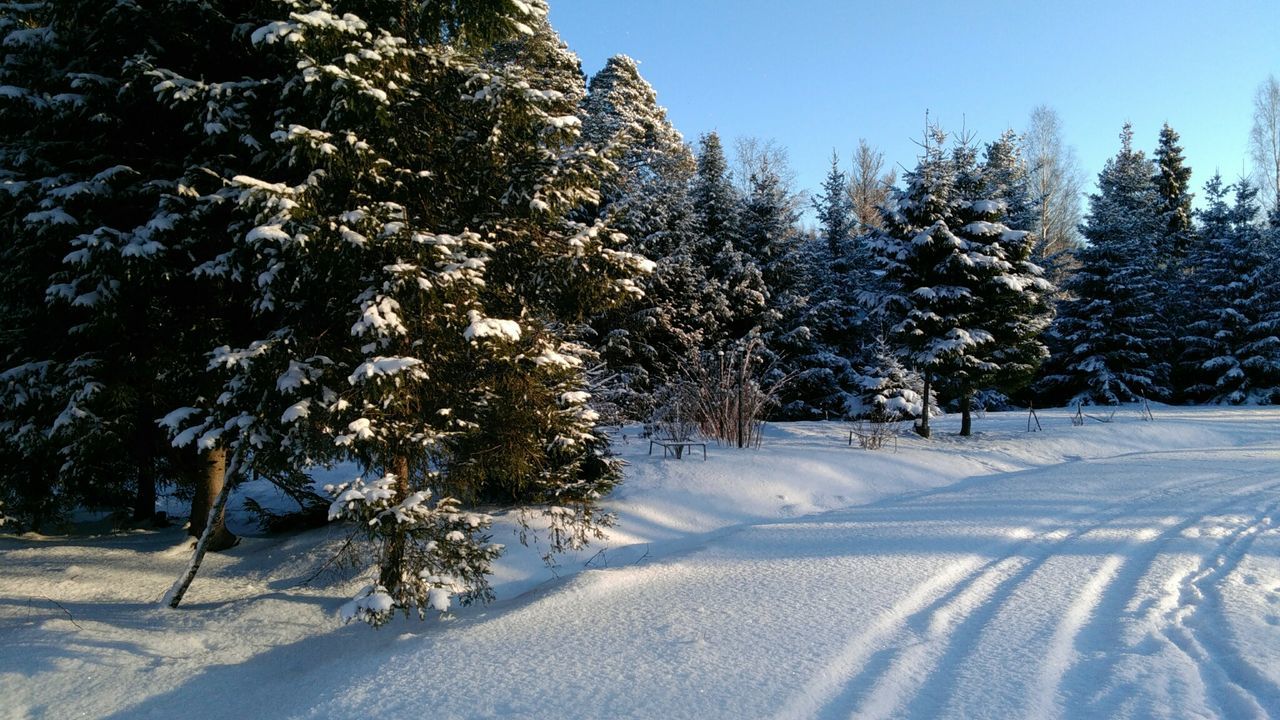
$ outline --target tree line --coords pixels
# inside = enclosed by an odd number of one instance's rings
[[[631,58],[615,56],[588,82],[538,0],[493,0],[486,3],[262,0],[225,4],[115,0],[0,2],[0,222],[4,222],[0,390],[0,508],[16,527],[54,527],[78,508],[115,509],[123,521],[151,522],[162,488],[191,498],[191,530],[215,550],[236,542],[220,520],[229,485],[254,476],[272,481],[322,517],[349,518],[367,534],[376,578],[349,607],[350,615],[380,624],[397,611],[421,613],[488,596],[487,568],[497,553],[483,508],[518,506],[554,551],[582,546],[611,521],[597,503],[622,476],[601,425],[678,414],[714,376],[721,394],[772,418],[916,418],[926,434],[931,407],[955,406],[968,434],[972,409],[1025,401],[1111,403],[1139,398],[1259,404],[1277,399],[1276,224],[1259,222],[1258,191],[1248,182],[1211,181],[1197,213],[1176,133],[1166,126],[1153,161],[1134,148],[1127,128],[1080,225],[1080,180],[1051,109],[1037,109],[1030,129],[983,144],[928,128],[917,165],[898,179],[873,147],[862,141],[847,175],[838,157],[812,201],[795,190],[783,151],[770,143],[739,143],[736,166],[716,133],[686,144]],[[305,470],[349,461],[362,475],[316,494]],[[801,227],[807,201],[819,226]]]

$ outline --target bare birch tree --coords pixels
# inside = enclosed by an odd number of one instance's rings
[[[1029,228],[1037,238],[1032,260],[1047,269],[1054,280],[1071,267],[1071,254],[1080,246],[1081,201],[1084,178],[1073,148],[1065,144],[1062,135],[1062,124],[1057,112],[1047,105],[1040,105],[1032,111],[1028,129],[1023,136],[1023,155],[1029,166],[1029,182],[1035,225]]]
[[[1260,189],[1260,199],[1272,226],[1280,226],[1280,83],[1274,75],[1270,75],[1259,87],[1255,95],[1253,122],[1250,138],[1250,150],[1254,165],[1254,180]]]

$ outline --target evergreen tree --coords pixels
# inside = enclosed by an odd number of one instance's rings
[[[1008,129],[996,140],[986,145],[981,170],[984,185],[983,194],[990,198],[998,198],[1004,205],[1005,222],[1011,227],[1031,233],[1035,225],[1037,213],[1036,201],[1032,196],[1030,184],[1031,178],[1029,168],[1022,151],[1023,140],[1013,129]]]
[[[695,214],[695,227],[698,234],[692,258],[706,268],[707,280],[699,302],[708,312],[711,324],[704,329],[704,347],[724,348],[762,329],[769,300],[768,290],[759,268],[744,248],[741,224],[742,199],[733,184],[721,141],[714,132],[702,137],[697,158],[697,171],[692,183],[691,196]]]
[[[846,245],[853,235],[855,221],[852,203],[849,197],[847,176],[840,168],[838,154],[833,149],[830,168],[822,186],[822,192],[813,199],[812,207],[817,216],[820,233],[826,240],[830,258],[834,261],[844,256],[847,250]]]
[[[1228,206],[1227,191],[1217,174],[1206,185],[1206,207],[1199,212],[1200,235],[1187,259],[1194,272],[1186,280],[1190,322],[1187,327],[1182,357],[1191,380],[1186,396],[1201,402],[1240,404],[1270,404],[1280,399],[1280,338],[1271,319],[1277,308],[1277,295],[1269,274],[1274,261],[1264,243],[1263,233],[1252,221],[1258,215],[1257,192],[1245,179],[1235,186],[1235,203]]]
[[[260,336],[248,343],[215,349],[213,360],[223,382],[220,396],[199,397],[167,419],[178,443],[229,448],[229,476],[242,466],[296,468],[316,462],[356,460],[369,475],[333,488],[332,516],[354,518],[377,542],[379,579],[350,606],[350,614],[379,624],[396,611],[444,610],[453,594],[464,600],[488,596],[484,573],[497,548],[486,541],[486,517],[461,510],[468,504],[493,501],[543,504],[554,549],[581,544],[598,525],[593,503],[619,477],[585,393],[584,364],[591,354],[574,340],[574,328],[597,308],[640,293],[632,278],[649,263],[616,247],[620,237],[602,224],[568,220],[571,210],[598,203],[597,155],[579,144],[578,105],[586,93],[576,61],[545,22],[546,6],[537,2],[498,2],[484,9],[430,3],[410,9],[373,2],[344,3],[341,16],[322,3],[254,27],[243,50],[261,74],[254,81],[280,90],[269,97],[248,90],[219,96],[221,103],[247,102],[247,123],[270,123],[275,130],[207,203],[234,203],[233,247],[204,270],[252,289]],[[164,97],[179,106],[188,96],[177,71]],[[235,35],[238,23],[208,29]]]
[[[839,169],[838,158],[833,151],[831,168],[823,185],[823,192],[812,202],[819,221],[818,233],[809,237],[796,250],[801,272],[801,285],[808,289],[808,299],[800,323],[807,331],[803,340],[790,347],[796,374],[784,391],[783,417],[810,419],[846,416],[860,407],[856,401],[863,387],[856,363],[860,360],[862,324],[866,314],[856,300],[859,287],[857,256],[853,234],[856,223],[845,174]]]
[[[219,114],[209,111],[196,134],[154,102],[152,62],[192,63],[193,27],[212,9],[185,3],[162,3],[146,10],[131,2],[51,2],[8,6],[0,20],[24,42],[8,42],[3,81],[10,90],[0,109],[6,131],[0,159],[8,190],[2,213],[14,242],[6,246],[6,260],[17,270],[6,284],[5,315],[13,320],[3,388],[4,441],[6,487],[23,487],[32,520],[78,503],[117,510],[130,503],[135,519],[151,518],[161,477],[198,474],[201,461],[195,451],[172,452],[155,422],[190,385],[193,368],[204,366],[204,332],[230,303],[215,284],[189,279],[192,258],[207,253],[218,234],[191,230],[183,224],[183,196],[189,193],[190,154],[221,128]],[[223,545],[235,541],[224,533]]]
[[[922,390],[923,382],[919,375],[906,368],[883,338],[877,338],[871,346],[868,363],[862,367],[859,377],[859,393],[856,397],[857,405],[846,410],[850,416],[863,417],[876,422],[891,422],[908,418],[923,417],[924,413]]]
[[[953,309],[972,335],[987,334],[991,340],[950,356],[950,364],[939,382],[959,403],[962,416],[961,435],[970,435],[973,398],[981,391],[993,390],[1001,396],[1016,391],[1030,382],[1048,353],[1040,338],[1052,316],[1048,296],[1055,288],[1042,277],[1043,271],[1030,261],[1035,239],[1026,230],[1012,230],[1004,223],[1011,207],[1024,222],[1030,221],[1031,212],[1026,193],[1026,173],[1018,154],[1016,136],[1010,131],[986,148],[985,161],[978,165],[972,145],[962,142],[952,150],[956,171],[955,197],[952,201],[957,225],[954,232],[960,241],[959,271],[952,282],[968,297],[967,307],[959,304]]]
[[[1121,152],[1109,160],[1099,177],[1099,193],[1092,195],[1084,233],[1089,243],[1079,254],[1080,267],[1066,285],[1071,298],[1061,302],[1049,337],[1054,357],[1040,387],[1055,398],[1083,404],[1115,404],[1146,398],[1166,398],[1170,393],[1166,383],[1170,367],[1164,359],[1164,323],[1157,313],[1159,297],[1168,297],[1155,276],[1155,245],[1161,233],[1158,193],[1152,179],[1152,166],[1143,153],[1132,148],[1132,127],[1124,125]]]
[[[1190,190],[1191,168],[1186,166],[1178,134],[1166,123],[1162,128],[1154,158],[1157,170],[1153,180],[1159,197],[1158,212],[1162,228],[1162,233],[1156,248],[1161,256],[1174,259],[1183,257],[1191,243],[1193,234],[1192,213],[1193,194]]]
[[[588,214],[627,236],[626,248],[655,262],[655,271],[640,280],[645,298],[607,312],[592,320],[597,338],[596,344],[615,379],[611,400],[630,416],[648,418],[656,390],[680,377],[683,367],[699,348],[705,328],[714,322],[701,307],[699,295],[706,283],[706,269],[694,259],[694,213],[689,197],[689,185],[695,165],[693,155],[668,120],[653,88],[641,77],[635,60],[615,55],[593,79],[582,106],[583,140],[611,163],[601,178],[601,204]]]
[[[953,158],[943,151],[947,136],[936,128],[929,128],[917,167],[906,175],[907,186],[899,195],[894,207],[884,209],[881,230],[870,239],[869,248],[884,275],[881,292],[864,296],[874,310],[890,319],[890,341],[898,353],[923,376],[923,406],[929,407],[932,384],[951,363],[954,357],[992,339],[984,333],[973,334],[963,325],[969,296],[956,273],[963,273],[959,259],[961,243],[950,228],[956,224],[953,205],[957,176]],[[927,438],[930,434],[929,412],[924,412],[916,431]]]
[[[1049,318],[1046,296],[1053,288],[1029,260],[1034,241],[1026,231],[1012,231],[1002,222],[1007,202],[995,194],[1008,189],[1007,166],[994,165],[989,172],[976,162],[976,152],[968,142],[958,143],[949,155],[942,152],[945,135],[934,129],[917,168],[907,175],[908,184],[895,211],[886,214],[883,231],[872,245],[885,272],[887,294],[880,299],[880,307],[897,320],[891,329],[893,342],[924,376],[924,404],[928,404],[931,384],[958,399],[962,413],[961,435],[971,433],[971,399],[978,390],[993,386],[1013,390],[1029,380],[1046,353],[1038,338]],[[927,422],[922,422],[921,433],[928,434]]]
[[[750,177],[741,210],[739,244],[744,254],[759,271],[767,293],[767,304],[760,320],[761,335],[760,362],[773,368],[773,376],[765,381],[774,381],[804,371],[805,367],[801,358],[812,353],[813,331],[806,324],[813,288],[806,280],[803,252],[807,237],[799,228],[800,200],[784,181],[785,167],[777,166],[781,161],[765,156]],[[783,407],[790,404],[789,382],[781,386]],[[815,409],[805,414],[817,415]]]

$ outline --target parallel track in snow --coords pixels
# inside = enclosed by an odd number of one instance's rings
[[[1007,545],[993,547],[994,556],[980,563],[971,557],[918,587],[917,591],[883,614],[879,622],[853,636],[844,649],[774,717],[782,718],[839,717],[866,718],[935,717],[955,691],[957,672],[982,634],[991,631],[996,613],[1022,585],[1032,582],[1046,563],[1084,541],[1111,546],[1083,586],[1063,588],[1063,592],[1077,594],[1043,648],[1042,665],[1023,717],[1055,717],[1062,713],[1057,701],[1062,679],[1075,662],[1075,643],[1087,624],[1114,620],[1094,615],[1111,584],[1143,574],[1163,546],[1207,517],[1239,505],[1243,501],[1273,495],[1280,485],[1276,472],[1263,471],[1246,478],[1228,476],[1164,481],[1142,493],[1062,518],[1045,517],[1031,534]],[[1154,509],[1166,515],[1165,522],[1107,538],[1106,529],[1131,523],[1133,517],[1150,515]],[[1181,518],[1175,512],[1202,499],[1204,495],[1233,490],[1230,498]],[[973,716],[973,708],[955,708],[957,716]],[[1141,461],[1143,454],[1125,454],[1126,461]],[[1019,474],[1030,477],[1046,472],[1037,470]]]

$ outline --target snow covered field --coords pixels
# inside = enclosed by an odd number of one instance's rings
[[[304,585],[342,540],[341,527],[282,537],[251,536],[230,552],[208,558],[181,611],[154,606],[189,556],[180,529],[72,539],[0,536],[0,718],[499,717],[951,718],[1280,717],[1280,410],[1157,408],[1155,423],[1122,409],[1111,423],[1073,427],[1065,410],[1041,412],[1045,432],[1027,435],[1025,413],[992,414],[976,423],[977,438],[956,438],[954,418],[943,418],[932,442],[904,436],[897,447],[873,452],[846,447],[843,426],[829,422],[772,426],[760,452],[710,448],[709,460],[651,458],[636,437],[616,446],[630,463],[626,483],[609,502],[620,523],[609,540],[549,571],[500,524],[494,538],[511,548],[496,574],[497,604],[462,609],[450,621],[397,621],[379,631],[341,624],[335,612],[362,581],[327,571]]]

